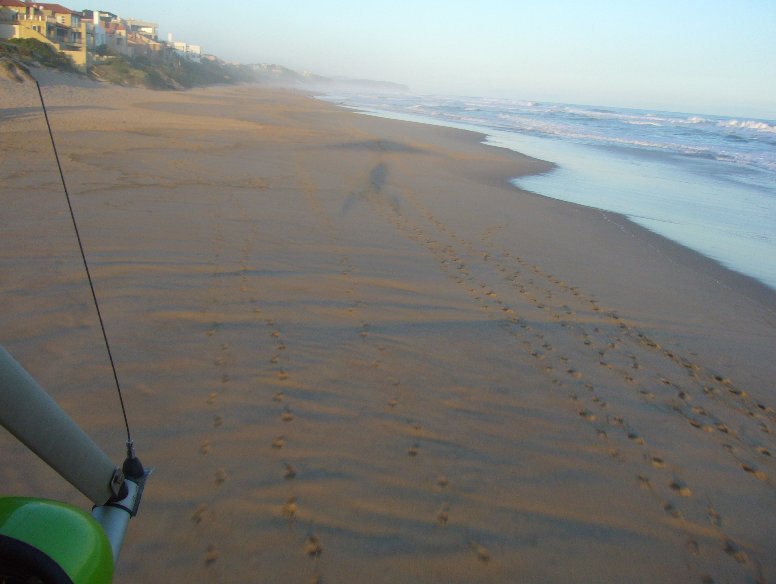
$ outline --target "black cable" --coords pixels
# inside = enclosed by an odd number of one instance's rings
[[[125,424],[127,435],[127,442],[129,446],[132,442],[126,411],[118,377],[114,361],[107,336],[88,264],[70,198],[55,142],[45,103],[39,82],[33,78],[37,88],[41,103],[60,177],[81,255],[95,307],[113,374]]]

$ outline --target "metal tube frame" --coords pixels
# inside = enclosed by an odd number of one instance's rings
[[[40,386],[37,381],[0,345],[0,424],[96,505],[91,513],[105,531],[112,547],[114,563],[118,561],[119,554],[130,518],[137,514],[146,480],[151,471],[142,470],[142,476],[125,478],[124,474],[92,440]],[[129,443],[129,457],[135,459]]]

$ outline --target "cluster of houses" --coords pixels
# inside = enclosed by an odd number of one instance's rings
[[[174,53],[190,59],[199,60],[203,57],[201,47],[181,42],[173,42],[171,34],[166,42],[158,40],[158,24],[141,20],[125,19],[109,12],[88,10],[77,12],[58,4],[32,2],[28,0],[0,0],[0,40],[15,38],[38,40],[71,57],[76,66],[85,70],[91,65],[100,47],[106,47],[117,53],[128,56],[147,56]]]

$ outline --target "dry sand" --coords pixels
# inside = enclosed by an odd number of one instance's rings
[[[180,93],[160,93],[93,84],[46,73],[44,92],[117,363],[139,456],[155,469],[140,515],[131,524],[116,582],[444,583],[563,582],[776,582],[776,293],[611,214],[537,197],[507,185],[507,178],[546,168],[545,163],[479,144],[478,134],[358,116],[292,92],[254,87],[217,87]],[[123,453],[122,420],[34,86],[0,80],[0,340],[117,461]],[[85,500],[4,433],[0,437],[0,481],[3,493],[51,496],[87,506]]]

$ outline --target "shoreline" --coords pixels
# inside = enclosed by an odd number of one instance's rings
[[[597,581],[665,582],[770,580],[776,573],[773,483],[776,479],[775,294],[769,289],[620,216],[522,191],[508,182],[518,173],[543,170],[550,164],[483,143],[476,132],[357,115],[304,94],[266,87],[222,86],[169,94],[110,86],[45,85],[44,94],[117,365],[140,459],[157,469],[149,482],[140,515],[131,523],[115,581],[153,580],[160,572],[175,581],[480,582],[560,582]],[[1,342],[115,460],[123,456],[122,426],[108,388],[110,376],[39,108],[29,87],[0,85],[6,99],[0,112],[0,196],[5,208],[0,238]],[[4,433],[0,433],[0,475],[6,493],[55,497],[83,507],[85,501]]]
[[[639,210],[633,207],[630,212],[617,208],[617,203],[609,201],[610,209],[587,202],[595,188],[589,187],[580,194],[567,185],[573,178],[576,182],[591,181],[603,189],[611,188],[597,177],[580,174],[580,168],[574,168],[578,163],[573,164],[568,161],[580,156],[583,161],[590,156],[580,149],[588,147],[579,144],[560,142],[554,144],[543,138],[531,138],[505,130],[498,130],[470,123],[453,121],[420,114],[409,114],[331,101],[327,96],[319,96],[320,100],[359,114],[434,126],[449,127],[482,135],[484,145],[505,149],[520,153],[534,148],[538,155],[532,154],[536,158],[553,158],[553,152],[558,157],[552,160],[556,170],[562,170],[566,176],[545,179],[529,174],[528,180],[519,185],[521,177],[513,177],[512,186],[548,198],[595,209],[607,213],[615,213],[659,236],[694,251],[733,272],[754,280],[776,293],[776,281],[756,269],[744,259],[747,255],[740,251],[731,255],[723,253],[724,245],[716,250],[721,254],[719,259],[713,256],[714,247],[709,247],[709,242],[694,236],[688,236],[682,232],[661,232],[661,222],[672,219],[658,215],[645,215],[646,225],[639,221]],[[588,148],[610,154],[625,153],[648,160],[657,159],[664,161],[674,159],[672,154],[644,150],[634,153],[615,146],[593,146]],[[612,167],[606,170],[616,173],[633,173],[632,169],[612,165],[612,156],[603,156]],[[725,245],[734,245],[741,242],[723,240]],[[540,189],[558,194],[543,194]],[[591,160],[591,164],[602,164]],[[737,193],[727,193],[733,197]],[[566,160],[562,164],[557,160]],[[750,250],[750,256],[756,250]]]
[[[512,182],[523,176],[530,176],[550,171],[557,165],[553,162],[542,160],[516,151],[506,146],[486,143],[489,134],[478,129],[461,127],[432,120],[407,120],[391,117],[392,112],[385,112],[387,115],[342,104],[333,104],[325,100],[321,100],[346,111],[351,111],[359,115],[400,123],[415,124],[429,128],[445,128],[471,136],[472,142],[487,148],[501,149],[524,158],[537,161],[546,166],[521,175],[502,175],[498,177],[498,184],[513,190],[516,194],[529,195],[545,201],[565,205],[601,216],[608,222],[612,222],[622,230],[633,233],[633,237],[644,240],[650,246],[654,247],[671,260],[693,270],[700,269],[714,281],[733,293],[741,292],[751,301],[757,304],[775,319],[771,321],[776,324],[776,290],[754,277],[737,271],[708,256],[681,243],[673,240],[633,221],[625,214],[560,199],[519,187]]]

